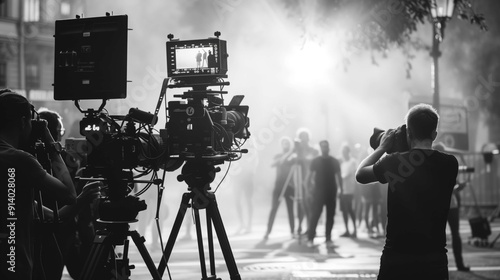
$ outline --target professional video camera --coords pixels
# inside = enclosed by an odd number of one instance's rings
[[[387,151],[388,154],[396,152],[404,152],[409,150],[409,146],[407,141],[406,132],[406,125],[402,125],[395,129],[395,134],[394,141],[391,147]],[[370,146],[375,150],[380,144],[381,139],[386,131],[382,130],[378,128],[374,128],[374,132],[370,138]]]
[[[217,38],[221,33],[215,32],[216,38],[183,41],[175,40],[171,34],[167,43],[167,66],[169,79],[165,79],[154,115],[133,107],[126,116],[113,116],[108,114],[104,107],[108,99],[126,98],[127,32],[127,15],[90,18],[84,18],[56,21],[55,48],[55,68],[54,99],[59,100],[73,100],[76,106],[85,116],[80,123],[80,132],[85,138],[85,142],[68,140],[66,149],[86,155],[87,164],[85,177],[101,177],[109,183],[106,200],[117,201],[125,199],[132,189],[133,178],[131,170],[142,167],[145,171],[140,174],[148,174],[153,170],[163,169],[173,171],[180,167],[188,159],[198,159],[211,160],[216,165],[228,160],[237,160],[245,150],[241,149],[242,142],[249,137],[248,106],[240,106],[243,95],[235,96],[228,105],[224,105],[222,88],[230,83],[222,81],[227,72],[227,61],[226,42]],[[165,129],[161,129],[158,136],[153,131],[167,88],[193,87],[190,91],[175,96],[184,100],[168,102],[168,119]],[[128,214],[124,211],[116,211],[112,214],[105,209],[101,213],[101,219],[122,220],[129,219],[145,207],[142,201],[133,205],[125,204],[124,208],[138,210]],[[101,108],[84,110],[80,108],[79,100],[102,99]],[[219,91],[206,89],[211,86],[222,87]]]
[[[240,106],[243,95],[235,96],[228,105],[224,105],[223,87],[230,84],[224,81],[227,71],[226,42],[218,38],[221,33],[215,32],[216,38],[184,41],[174,40],[171,34],[167,43],[167,59],[168,77],[164,80],[154,115],[133,107],[126,116],[112,116],[105,110],[106,100],[126,97],[127,35],[127,16],[109,16],[105,17],[72,19],[55,21],[55,58],[54,99],[59,100],[73,100],[76,107],[85,115],[80,124],[80,133],[86,139],[66,141],[66,149],[86,157],[85,171],[80,179],[86,181],[99,180],[105,183],[104,197],[99,204],[99,222],[104,225],[104,230],[96,232],[96,240],[81,274],[80,279],[102,279],[108,277],[95,268],[118,271],[124,269],[129,272],[128,260],[124,260],[121,268],[112,260],[107,260],[114,245],[123,244],[128,235],[132,237],[154,279],[160,279],[179,229],[185,209],[189,203],[194,210],[207,209],[207,221],[212,220],[233,280],[240,279],[221,220],[214,195],[209,186],[220,169],[213,166],[238,159],[247,151],[240,147],[250,135],[249,131],[248,106]],[[165,173],[160,180],[157,170],[173,171],[184,165],[178,179],[187,182],[189,193],[183,194],[183,200],[158,270],[154,266],[139,234],[128,230],[128,223],[136,221],[138,213],[146,208],[146,204],[137,197],[153,184],[157,184],[160,202]],[[183,100],[168,102],[166,126],[155,134],[154,126],[168,88],[179,88],[189,87],[193,89],[175,96]],[[82,110],[79,101],[86,99],[103,100],[99,108]],[[135,184],[140,182],[148,185],[134,195],[130,195]],[[152,180],[138,180],[138,178],[152,173]],[[221,90],[210,90],[210,86],[218,86]],[[198,232],[199,220],[196,224]]]
[[[99,207],[99,219],[106,221],[133,221],[139,212],[146,209],[146,204],[134,196],[129,196],[138,177],[145,175],[158,168],[162,153],[158,141],[152,134],[152,127],[156,122],[152,115],[133,107],[126,116],[113,116],[108,114],[104,107],[108,99],[126,98],[127,45],[128,21],[127,15],[90,18],[81,18],[55,21],[55,52],[54,99],[59,100],[73,100],[76,107],[85,115],[80,124],[80,134],[86,138],[82,140],[70,140],[66,142],[66,149],[71,153],[76,153],[85,158],[86,164],[81,180],[103,180],[107,186],[102,192],[103,197]],[[99,109],[82,110],[78,101],[85,99],[101,99],[102,103]],[[135,168],[138,175],[132,173]]]
[[[86,165],[82,180],[102,180],[108,185],[99,207],[100,220],[121,237],[125,235],[126,228],[119,226],[134,221],[139,211],[146,209],[146,204],[137,197],[152,184],[162,185],[165,177],[158,179],[157,170],[173,171],[184,165],[178,179],[183,180],[189,185],[190,192],[184,196],[182,205],[187,205],[187,200],[193,199],[192,204],[196,211],[205,207],[210,210],[210,216],[225,251],[230,250],[213,193],[208,191],[210,185],[219,169],[215,165],[239,159],[246,150],[240,148],[249,135],[248,106],[241,106],[242,95],[234,96],[228,105],[224,105],[223,87],[230,84],[224,81],[227,71],[227,61],[226,42],[219,39],[220,32],[215,33],[216,38],[184,41],[174,40],[172,35],[167,36],[170,40],[166,43],[168,78],[164,80],[154,115],[133,107],[126,116],[112,116],[104,108],[107,99],[126,98],[127,32],[127,16],[108,16],[104,17],[55,21],[55,68],[54,99],[59,100],[73,100],[77,108],[85,115],[80,124],[80,133],[85,137],[84,141],[66,141],[66,149],[86,155]],[[180,95],[173,95],[181,100],[168,102],[166,126],[155,135],[153,126],[157,123],[157,117],[168,88],[186,88],[193,88]],[[138,234],[129,232],[138,246],[153,277],[159,279],[150,259]],[[79,99],[101,99],[103,104],[97,109],[81,110]],[[149,185],[133,196],[129,195],[137,182],[144,182]],[[93,274],[93,264],[89,255],[82,278],[87,279],[87,273]],[[227,261],[232,261],[230,271],[237,280],[237,271],[231,252],[226,252],[225,256],[231,254]],[[140,181],[136,178],[153,173],[152,180]],[[166,260],[165,252],[159,270],[162,275]],[[173,241],[169,240],[165,251],[171,250]],[[178,230],[181,222],[176,220],[173,231]],[[210,90],[210,86],[219,86],[220,90]],[[186,213],[180,208],[179,213]],[[172,239],[178,234],[171,234]]]
[[[174,96],[184,99],[183,101],[169,101],[168,106],[169,121],[166,126],[160,133],[163,139],[167,143],[169,155],[179,155],[182,159],[191,158],[200,158],[213,159],[217,157],[229,160],[239,157],[234,153],[241,152],[241,139],[246,140],[250,135],[249,130],[248,106],[241,106],[242,95],[234,96],[229,105],[224,105],[223,94],[228,93],[222,90],[224,86],[230,84],[222,80],[226,77],[227,63],[226,41],[219,39],[220,32],[214,32],[215,38],[182,41],[173,39],[173,35],[169,34],[166,46],[168,74],[172,82],[168,88],[192,87],[192,90]],[[211,86],[220,86],[220,91],[206,89]]]

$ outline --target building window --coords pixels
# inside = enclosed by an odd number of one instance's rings
[[[40,72],[39,65],[35,63],[27,63],[26,66],[26,84],[27,88],[31,89],[40,87]]]
[[[7,17],[8,15],[8,1],[3,0],[5,1],[0,1],[0,17]]]
[[[7,63],[3,61],[0,61],[0,88],[6,88],[7,86]]]
[[[36,22],[40,21],[40,0],[25,0],[24,7],[24,21],[27,22]]]

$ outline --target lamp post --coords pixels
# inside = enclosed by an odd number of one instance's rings
[[[452,17],[454,10],[455,0],[431,0],[431,5],[430,10],[432,18],[433,30],[433,36],[432,49],[430,53],[431,57],[433,58],[433,62],[431,70],[432,79],[433,99],[433,105],[435,109],[439,112],[440,103],[439,80],[439,69],[438,60],[441,55],[441,53],[439,49],[439,45],[442,41],[444,37],[444,33],[446,22]]]

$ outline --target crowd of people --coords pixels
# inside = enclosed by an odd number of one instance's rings
[[[314,246],[317,224],[323,208],[326,208],[324,225],[326,246],[332,246],[332,232],[337,198],[339,200],[346,231],[341,237],[357,238],[358,229],[362,220],[370,236],[385,236],[385,244],[381,258],[378,279],[448,279],[448,264],[446,244],[446,227],[448,222],[452,233],[452,246],[457,269],[461,271],[470,271],[469,267],[465,265],[462,256],[461,240],[458,230],[458,193],[465,185],[457,182],[458,162],[456,157],[446,153],[433,143],[437,136],[439,115],[431,105],[421,104],[411,107],[406,116],[406,139],[409,149],[393,152],[396,130],[390,129],[383,133],[377,148],[356,160],[352,155],[349,145],[343,146],[339,160],[331,156],[328,140],[320,140],[320,154],[308,145],[309,136],[305,131],[300,132],[293,148],[290,139],[284,138],[281,143],[283,151],[276,156],[273,164],[277,169],[271,209],[264,240],[269,238],[280,201],[285,198],[292,237],[301,238],[302,213],[305,213],[307,223],[306,238],[308,247]],[[295,235],[294,201],[297,206],[298,229]],[[380,235],[380,228],[384,233]]]
[[[357,238],[358,228],[364,224],[364,228],[372,238],[378,238],[383,236],[385,211],[384,188],[383,184],[372,184],[375,186],[364,186],[356,182],[355,174],[359,161],[353,154],[350,144],[344,144],[341,149],[341,155],[338,159],[332,156],[329,141],[323,140],[319,142],[320,152],[310,144],[310,131],[304,128],[300,128],[294,141],[289,137],[282,137],[280,141],[282,151],[275,156],[271,166],[276,169],[276,175],[272,192],[272,200],[264,240],[269,239],[281,201],[285,201],[291,237],[300,240],[304,239],[306,246],[313,247],[317,228],[323,214],[323,209],[327,209],[324,214],[325,242],[328,246],[334,246],[331,236],[337,207],[342,213],[345,231],[340,237]],[[360,154],[361,147],[355,146],[356,153]],[[302,231],[304,225],[306,230]]]
[[[386,237],[380,263],[379,279],[448,279],[448,265],[446,245],[446,224],[450,224],[455,261],[459,270],[468,271],[461,256],[461,241],[458,232],[458,202],[452,194],[463,188],[465,184],[457,184],[458,163],[456,158],[432,146],[437,134],[438,114],[431,106],[420,104],[410,109],[406,115],[407,139],[410,150],[387,153],[394,141],[395,130],[389,129],[383,135],[377,148],[356,157],[348,144],[343,146],[338,159],[331,155],[331,148],[328,140],[319,141],[319,151],[310,144],[310,133],[305,129],[298,130],[296,140],[284,136],[280,142],[282,151],[274,157],[272,165],[276,170],[271,207],[264,239],[269,240],[281,200],[285,200],[291,237],[303,240],[306,246],[313,247],[316,239],[317,229],[324,208],[324,241],[328,247],[333,245],[332,232],[338,199],[345,230],[341,238],[359,238],[359,228],[363,225],[370,237]],[[90,248],[94,232],[91,214],[93,201],[100,195],[102,182],[81,183],[75,180],[82,164],[63,149],[59,141],[65,132],[61,116],[56,112],[45,109],[36,110],[25,97],[9,90],[1,90],[0,95],[0,179],[5,182],[0,214],[4,225],[0,230],[1,279],[60,279],[65,265],[72,277],[77,279]],[[35,130],[45,149],[45,158],[39,156],[33,146],[33,134]],[[46,226],[51,222],[57,221],[57,227]]]

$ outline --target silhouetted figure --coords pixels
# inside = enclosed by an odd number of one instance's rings
[[[460,236],[459,227],[460,198],[459,193],[466,185],[465,183],[457,183],[454,189],[452,197],[450,204],[450,208],[447,221],[449,226],[452,238],[452,243],[453,253],[455,261],[456,266],[459,271],[470,271],[470,267],[465,266],[463,259],[462,252],[462,241]]]
[[[340,236],[344,237],[357,237],[356,216],[354,210],[353,200],[354,198],[354,194],[357,182],[355,180],[355,174],[357,167],[358,162],[351,155],[349,146],[345,145],[342,150],[342,154],[341,173],[343,185],[343,192],[340,196],[340,208],[342,212],[346,230],[347,231]],[[349,230],[349,217],[351,218],[353,226],[352,234]]]
[[[203,54],[202,67],[205,67],[205,63],[207,62],[207,52],[204,50],[203,49]]]
[[[45,124],[37,128],[41,140],[47,148],[47,158],[52,164],[52,175],[50,175],[34,156],[29,153],[32,142],[30,138],[33,128],[32,119],[35,115],[34,108],[26,98],[9,90],[1,90],[0,98],[0,177],[4,191],[0,196],[0,205],[3,210],[0,213],[1,224],[0,231],[0,279],[31,279],[34,275],[34,264],[37,258],[34,251],[34,241],[36,236],[35,220],[42,212],[36,212],[35,201],[35,192],[43,191],[52,196],[62,205],[67,204],[74,204],[76,200],[76,193],[68,171],[59,153],[56,143]],[[11,248],[6,239],[14,232],[15,238],[15,251],[11,252]],[[15,257],[14,263],[9,264],[6,260],[8,253],[13,253]],[[14,208],[7,213],[8,203],[13,203]],[[8,200],[8,193],[15,194],[14,200]],[[47,219],[53,218],[47,211]],[[66,213],[60,213],[62,219]],[[8,226],[13,224],[14,228],[9,228]]]
[[[274,187],[272,195],[272,203],[269,215],[266,234],[263,239],[267,239],[272,230],[277,211],[282,199],[284,199],[286,204],[291,234],[294,235],[294,210],[293,208],[294,204],[293,197],[294,199],[295,188],[293,184],[292,176],[291,172],[293,172],[292,167],[296,161],[293,152],[293,143],[291,139],[287,137],[283,137],[281,140],[281,144],[282,152],[274,157],[274,160],[272,166],[276,168],[276,175]]]
[[[361,186],[361,191],[364,211],[363,218],[369,237],[376,237],[379,232],[378,226],[380,222],[380,211],[379,207],[381,200],[381,190],[380,183],[376,182],[366,186]]]
[[[33,279],[61,279],[64,267],[65,265],[69,273],[75,278],[80,272],[87,255],[85,251],[90,249],[90,243],[94,234],[93,227],[88,228],[86,233],[77,230],[79,226],[77,223],[80,217],[82,210],[87,210],[89,206],[94,200],[98,196],[99,188],[85,188],[85,182],[80,183],[74,180],[74,183],[78,195],[76,205],[77,209],[73,213],[76,217],[70,217],[61,221],[58,225],[50,228],[42,229],[43,239],[39,238],[39,246],[43,249],[40,253],[43,266],[43,273],[45,278],[38,274]],[[53,138],[56,142],[60,142],[65,133],[65,129],[60,114],[46,108],[41,108],[38,112],[40,119],[46,120],[48,129]],[[80,167],[80,162],[63,148],[60,153],[63,160],[67,167],[72,179],[74,179]],[[56,203],[51,196],[45,196],[42,192],[43,204],[54,212]],[[87,233],[89,237],[86,243],[84,239]],[[89,248],[84,248],[87,244]],[[93,184],[101,184],[97,182]]]
[[[255,149],[249,149],[250,151],[239,160],[233,164],[231,178],[230,182],[234,196],[235,210],[238,217],[239,224],[237,232],[239,234],[244,234],[252,232],[254,206],[253,195],[255,187],[255,180],[257,172],[256,172],[259,162],[258,154],[255,151]]]
[[[302,231],[302,222],[305,216],[306,218],[306,224],[309,225],[310,218],[312,210],[312,202],[313,199],[311,189],[306,185],[304,180],[310,170],[311,161],[318,155],[318,151],[310,146],[309,142],[310,140],[310,134],[308,130],[304,128],[302,128],[297,131],[298,140],[295,141],[294,153],[296,154],[296,161],[297,167],[295,173],[297,184],[295,193],[295,197],[297,204],[298,228],[297,233],[300,238]]]
[[[199,50],[196,56],[196,62],[197,68],[200,68],[201,67],[202,55],[200,51]]]
[[[432,149],[432,144],[437,135],[438,115],[436,110],[429,105],[420,104],[410,108],[406,116],[407,138],[410,150],[402,152],[394,152],[382,158],[386,151],[391,148],[395,139],[395,129],[390,129],[384,133],[379,145],[374,152],[362,161],[356,173],[356,179],[361,183],[365,184],[374,182],[389,183],[388,200],[388,215],[386,241],[381,258],[378,279],[448,279],[448,263],[446,245],[446,226],[450,202],[458,171],[458,162],[455,157]]]
[[[217,67],[216,66],[216,60],[214,55],[213,55],[211,50],[208,51],[207,64],[209,68]]]
[[[313,197],[313,201],[311,205],[311,216],[309,222],[307,235],[308,239],[307,243],[308,247],[312,247],[316,231],[317,224],[322,212],[324,206],[326,209],[325,236],[325,241],[328,247],[332,245],[331,233],[333,228],[335,212],[336,208],[337,190],[339,187],[342,194],[342,180],[339,160],[329,155],[329,145],[328,141],[324,140],[320,142],[321,156],[317,157],[311,162],[310,171],[306,179],[306,183],[310,186]]]
[[[464,263],[462,253],[462,241],[460,235],[459,229],[460,215],[460,193],[468,184],[464,182],[460,183],[457,182],[453,190],[453,194],[450,201],[450,207],[447,220],[450,230],[452,239],[452,243],[453,253],[455,261],[456,266],[459,271],[470,271],[470,267],[466,266]],[[444,152],[445,148],[441,143],[437,143],[434,147],[434,149]],[[461,161],[464,161],[463,157],[460,157]]]

